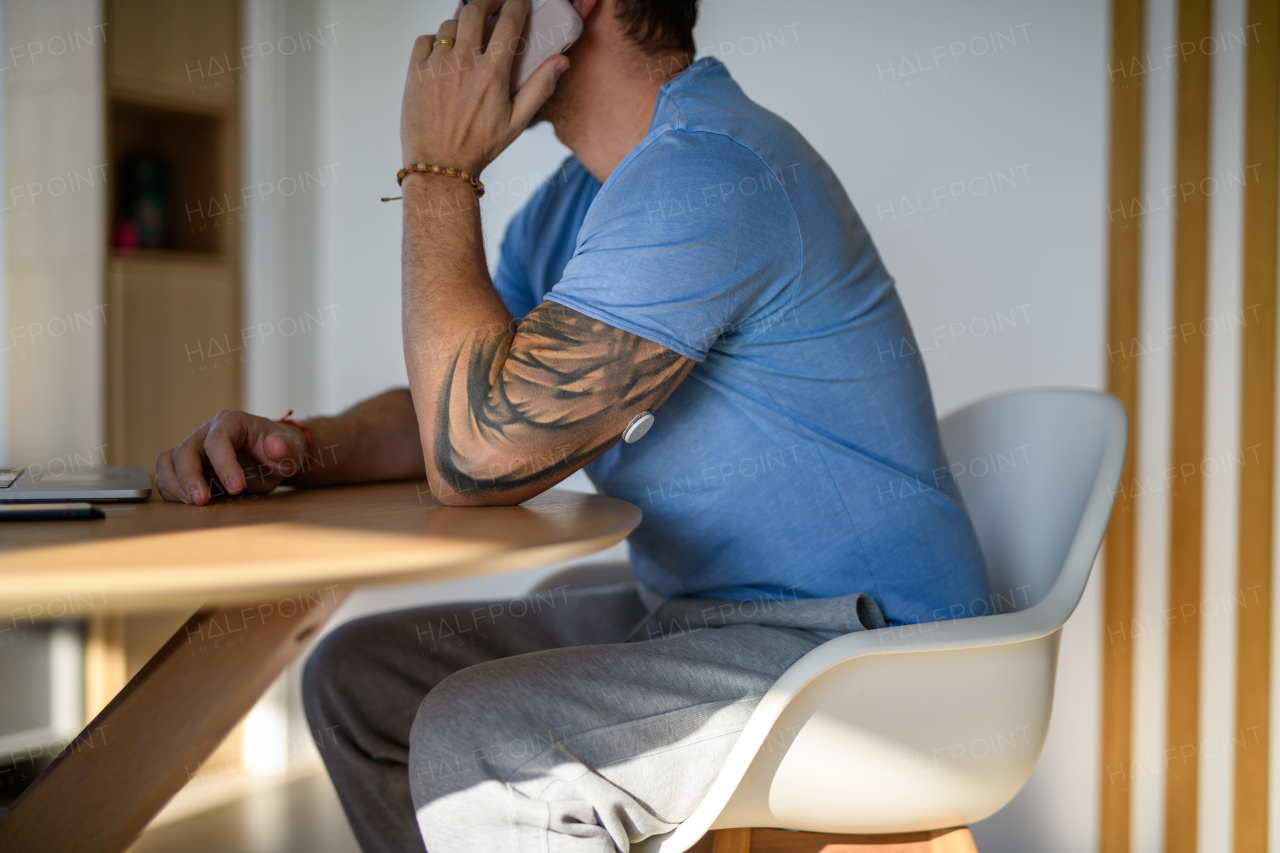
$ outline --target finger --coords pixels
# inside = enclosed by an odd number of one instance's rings
[[[264,442],[264,449],[270,462],[279,462],[289,458],[299,463],[306,454],[306,446],[305,438],[297,428],[283,427],[270,433]]]
[[[283,478],[294,477],[303,470],[307,447],[305,437],[298,428],[286,424],[272,423],[275,429],[266,436],[262,444],[262,452],[265,456],[264,463],[270,465],[273,471]]]
[[[529,6],[527,0],[510,0],[504,6],[485,53],[486,58],[494,62],[503,74],[508,77],[511,69],[528,13]]]
[[[416,73],[429,58],[432,51],[436,34],[428,34],[416,37],[411,53],[409,68],[409,73]]]
[[[433,44],[436,34],[421,35],[416,39],[411,54],[407,76],[407,81],[415,77],[420,82],[424,74],[428,73],[429,66],[428,61],[433,51]],[[406,87],[411,84],[407,82]]]
[[[479,56],[483,49],[486,23],[489,16],[495,12],[503,0],[472,0],[463,9],[457,20],[457,31],[456,40],[458,49],[467,51],[474,56]]]
[[[236,461],[242,472],[245,479],[244,491],[248,493],[258,493],[269,492],[278,484],[278,480],[265,466],[261,465],[247,449],[240,447],[236,453]]]
[[[458,23],[452,19],[441,23],[435,35],[422,37],[431,40],[432,44],[428,51],[428,58],[434,60],[430,62],[425,60],[411,68],[411,73],[415,73],[420,84],[425,76],[433,77],[440,73],[439,67],[442,62],[449,68],[449,56],[452,51],[452,46],[448,44],[434,44],[441,38],[455,38]]]
[[[451,19],[441,23],[433,42],[438,39],[446,37],[457,40],[459,24],[458,20]],[[451,50],[453,46],[445,44],[439,44],[434,46],[433,50],[441,50],[439,49]]]
[[[244,446],[247,432],[246,416],[241,413],[235,413],[218,419],[214,426],[206,435],[203,445],[204,454],[212,467],[215,474],[230,494],[239,494],[245,487],[245,476],[239,461],[237,451]]]
[[[277,463],[288,457],[292,454],[293,450],[284,433],[274,433],[266,437],[264,444],[264,449],[270,462]]]
[[[542,63],[516,95],[513,101],[510,128],[512,138],[522,132],[545,102],[554,94],[558,79],[570,67],[570,60],[565,55],[558,55],[548,59]]]
[[[177,477],[173,462],[174,449],[170,449],[162,452],[158,455],[155,464],[155,484],[162,497],[170,501],[180,501],[184,499],[178,493]]]
[[[264,439],[262,449],[266,457],[263,464],[275,475],[285,479],[297,473],[300,466],[295,463],[294,449],[290,443],[286,434],[279,432],[270,434]]]
[[[174,450],[172,458],[175,470],[175,482],[178,487],[178,494],[186,502],[202,506],[209,498],[207,484],[204,478],[204,461],[202,452],[204,437],[208,430],[207,424],[198,429]]]

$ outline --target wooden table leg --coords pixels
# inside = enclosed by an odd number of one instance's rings
[[[214,607],[198,611],[12,805],[10,814],[0,821],[0,850],[4,853],[118,853],[127,849],[163,805],[198,772],[201,764],[327,620],[347,594],[332,587],[319,592],[245,607]]]

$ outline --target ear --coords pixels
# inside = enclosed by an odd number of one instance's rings
[[[571,0],[572,6],[581,18],[585,21],[592,12],[599,4],[599,0]]]

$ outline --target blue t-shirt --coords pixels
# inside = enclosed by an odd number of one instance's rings
[[[866,229],[832,170],[793,127],[747,98],[721,63],[702,59],[661,89],[648,134],[602,184],[572,157],[510,223],[494,283],[517,319],[546,298],[669,348],[699,362],[657,413],[653,429],[635,444],[620,444],[585,468],[599,491],[640,505],[645,517],[630,539],[636,577],[657,592],[741,599],[872,594],[893,623],[931,621],[974,609],[989,594],[979,547],[941,447],[928,382],[901,302]]]

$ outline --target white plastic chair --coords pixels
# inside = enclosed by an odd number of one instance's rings
[[[760,702],[703,802],[677,830],[633,845],[645,853],[683,853],[714,829],[715,853],[820,850],[826,843],[864,845],[877,850],[974,851],[966,825],[992,815],[1010,801],[1030,777],[1048,732],[1061,630],[1082,595],[1107,525],[1127,446],[1127,418],[1121,403],[1109,395],[1084,391],[1048,390],[1008,394],[971,405],[941,422],[943,442],[980,541],[994,595],[992,601],[957,603],[968,618],[845,635],[819,646],[790,667]],[[800,835],[757,827],[841,834],[841,838]]]

